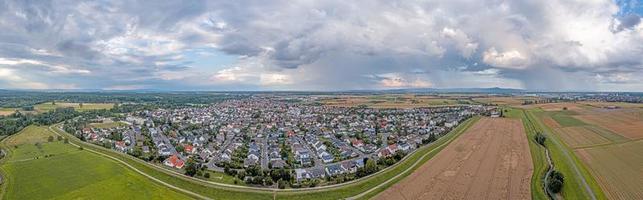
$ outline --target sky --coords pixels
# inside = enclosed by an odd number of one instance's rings
[[[413,88],[463,88],[498,87],[524,89],[534,91],[622,91],[643,92],[643,26],[640,22],[643,15],[643,2],[634,0],[438,0],[416,1],[411,0],[349,1],[341,0],[303,1],[203,1],[199,0],[181,1],[134,1],[106,0],[96,1],[0,0],[0,89],[88,89],[121,90],[301,90],[320,91]]]

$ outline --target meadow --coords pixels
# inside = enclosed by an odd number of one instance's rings
[[[82,150],[64,142],[64,140],[48,142],[47,137],[55,135],[45,127],[30,126],[18,133],[4,140],[0,145],[9,153],[2,161],[1,169],[5,180],[2,193],[4,199],[189,199],[190,197],[174,191],[153,182],[147,178],[130,170],[115,162],[90,152]]]

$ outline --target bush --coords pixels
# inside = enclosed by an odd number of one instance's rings
[[[47,140],[49,141],[47,142],[53,142],[54,138],[53,136],[49,136]]]
[[[203,175],[205,178],[210,178],[210,174],[211,173],[207,172]]]
[[[63,137],[61,136],[57,136],[57,140],[59,141],[63,140]]]
[[[286,185],[286,182],[283,180],[279,180],[278,183],[278,188],[281,189],[285,189]]]
[[[545,146],[546,136],[543,134],[539,132],[534,136],[535,141],[539,144],[543,146]]]
[[[66,144],[70,143],[69,142],[68,138],[64,138],[63,142]]]
[[[559,172],[554,170],[549,176],[548,181],[548,187],[551,192],[555,193],[559,193],[562,189],[564,182],[564,178],[563,174]]]

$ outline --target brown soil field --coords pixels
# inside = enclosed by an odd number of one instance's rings
[[[560,128],[554,129],[561,137],[566,144],[573,148],[592,145],[607,144],[611,143],[611,141],[590,129],[583,126],[578,126],[576,127],[572,127]]]
[[[583,121],[590,124],[594,124],[631,139],[638,139],[643,138],[643,117],[640,110],[624,109],[607,110],[605,109],[596,109],[589,113],[585,113],[581,115],[576,115],[574,117]]]
[[[639,140],[626,143],[595,147],[584,149],[577,149],[576,153],[589,167],[591,172],[596,179],[608,198],[609,199],[643,199],[643,140]]]
[[[527,138],[521,121],[517,119],[493,118],[483,118],[474,125],[434,157],[407,177],[378,195],[375,199],[509,199],[531,199],[530,182],[533,171],[532,161]]]

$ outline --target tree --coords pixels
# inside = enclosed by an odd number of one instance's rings
[[[545,146],[545,143],[546,139],[545,135],[539,132],[534,136],[535,141],[539,144],[543,146]]]
[[[204,174],[204,178],[208,178],[209,179],[210,178],[210,174],[211,173],[207,172]]]
[[[69,142],[69,139],[68,138],[64,138],[63,142],[66,144],[70,143]]]
[[[49,136],[47,140],[49,141],[47,142],[53,142],[54,138],[53,136]]]
[[[194,176],[197,172],[198,168],[197,164],[198,165],[191,157],[186,163],[185,175],[192,176]]]
[[[555,170],[551,172],[548,179],[548,187],[551,192],[555,193],[559,193],[562,189],[564,181],[564,177],[563,174]]]

